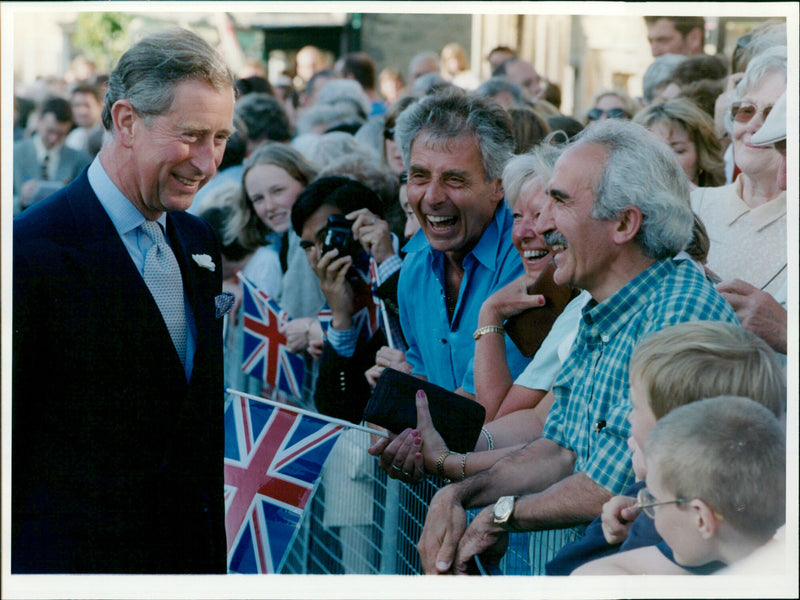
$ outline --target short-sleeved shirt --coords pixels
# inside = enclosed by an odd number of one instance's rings
[[[581,309],[591,297],[584,291],[569,302],[562,312],[553,323],[550,331],[543,341],[530,363],[516,379],[513,384],[528,388],[549,391],[560,369],[577,334],[578,327],[581,317]]]
[[[444,253],[432,249],[421,229],[403,248],[407,253],[400,275],[398,286],[398,298],[401,326],[408,345],[406,360],[413,366],[413,373],[424,376],[430,381],[447,389],[453,390],[460,387],[469,393],[475,393],[473,366],[475,341],[473,337],[482,303],[491,294],[523,274],[521,258],[511,242],[512,215],[501,200],[492,219],[476,245],[464,258],[462,264],[464,272],[455,310],[451,319],[447,312],[445,294]],[[518,376],[529,362],[506,335],[505,341],[508,364],[512,377]]]
[[[729,305],[691,262],[664,259],[657,261],[616,293],[601,303],[592,300],[584,307],[577,337],[570,353],[553,385],[555,398],[543,431],[543,436],[576,453],[575,472],[581,472],[614,495],[619,494],[633,483],[630,450],[626,447],[631,428],[626,418],[631,408],[628,375],[629,360],[637,342],[648,334],[682,322],[698,320],[723,321],[739,324],[735,314]]]

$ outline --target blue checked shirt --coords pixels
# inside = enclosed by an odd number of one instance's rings
[[[690,261],[675,262],[672,258],[656,262],[615,294],[601,303],[591,300],[584,308],[577,336],[569,355],[553,385],[555,399],[544,428],[543,436],[576,453],[575,472],[581,472],[613,494],[619,494],[634,482],[630,452],[626,445],[631,429],[626,417],[631,409],[628,375],[630,357],[638,341],[648,334],[682,322],[697,320],[725,321],[738,324],[734,311]]]
[[[512,216],[503,200],[498,206],[493,218],[476,245],[463,260],[464,273],[455,310],[451,320],[448,316],[445,297],[444,253],[433,250],[420,229],[404,248],[407,254],[402,267],[398,285],[398,299],[400,314],[400,323],[408,345],[406,360],[413,366],[413,373],[425,376],[429,381],[450,390],[461,387],[468,393],[475,393],[473,365],[475,344],[473,333],[477,327],[479,311],[484,300],[495,291],[524,274],[521,260],[511,241]],[[516,378],[531,360],[524,357],[506,335],[506,354],[512,378]]]

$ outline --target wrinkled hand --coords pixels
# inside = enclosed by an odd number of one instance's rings
[[[421,559],[422,568],[425,574],[443,574],[449,572],[453,563],[458,545],[466,529],[467,518],[466,512],[460,503],[456,500],[454,486],[450,485],[439,490],[434,496],[430,504],[426,517],[422,533],[417,545],[417,549]]]
[[[333,249],[320,257],[316,247],[311,247],[307,253],[308,262],[319,278],[321,290],[333,314],[331,324],[336,329],[342,331],[350,329],[353,310],[353,303],[354,295],[352,287],[346,278],[348,271],[352,264],[352,257],[348,256],[340,257],[338,249]]]
[[[717,284],[717,290],[734,309],[742,327],[753,333],[762,339],[777,352],[787,354],[787,311],[769,294],[739,279],[733,279]]]
[[[637,508],[633,508],[636,504],[636,498],[627,496],[615,496],[603,505],[601,516],[602,530],[606,541],[610,544],[620,544],[627,539],[631,525],[640,512]]]
[[[456,574],[468,574],[471,564],[471,559],[478,554],[488,563],[497,563],[506,552],[508,545],[508,532],[493,522],[493,506],[488,506],[479,512],[467,528],[458,545],[455,559],[453,563],[452,571]]]
[[[393,349],[387,346],[382,346],[376,354],[376,364],[365,372],[365,376],[369,382],[370,386],[374,388],[378,379],[385,368],[392,368],[399,371],[411,374],[413,366],[405,360],[405,354],[401,350]]]
[[[390,433],[390,438],[381,438],[372,446],[368,449],[368,453],[379,458],[379,466],[392,478],[400,480],[406,483],[417,483],[424,480],[426,476],[423,466],[423,460],[421,452],[422,440],[418,431],[408,428],[396,436]]]
[[[380,264],[394,254],[393,245],[388,223],[384,220],[379,218],[367,209],[365,208],[351,212],[344,217],[354,221],[352,228],[354,239],[360,242],[367,253],[372,255],[376,262]]]
[[[502,325],[507,319],[528,309],[544,306],[546,302],[544,296],[537,294],[528,294],[528,288],[535,282],[526,273],[496,291],[485,300],[480,310],[479,325],[491,324]]]

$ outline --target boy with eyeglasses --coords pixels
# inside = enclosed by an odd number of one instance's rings
[[[763,406],[747,398],[721,396],[699,401],[676,409],[657,423],[646,441],[647,487],[640,491],[638,507],[653,520],[657,531],[663,538],[656,549],[686,569],[711,564],[731,565],[746,557],[773,537],[777,529],[785,523],[785,432],[773,414]],[[672,570],[659,570],[657,562],[634,572],[669,574]],[[648,558],[640,551],[633,551],[640,554],[639,561]]]
[[[564,547],[545,567],[548,575],[587,574],[604,574],[621,567],[617,563],[633,550],[646,547],[649,553],[655,550],[659,555],[656,559],[661,566],[674,568],[674,572],[686,572],[655,549],[661,539],[651,519],[637,507],[637,495],[644,486],[646,473],[643,449],[649,433],[660,419],[675,409],[700,399],[726,394],[746,396],[764,405],[777,417],[785,413],[786,391],[785,377],[777,356],[763,341],[740,327],[726,323],[703,321],[676,325],[650,335],[638,345],[632,356],[630,366],[630,395],[633,408],[627,419],[631,422],[631,436],[628,441],[637,482],[622,495],[614,497],[604,505],[602,514],[589,525],[583,538]],[[709,567],[712,571],[724,565],[718,563]]]

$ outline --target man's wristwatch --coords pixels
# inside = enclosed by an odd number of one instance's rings
[[[493,523],[506,528],[513,512],[516,496],[503,496],[498,499],[495,504],[493,510]]]

